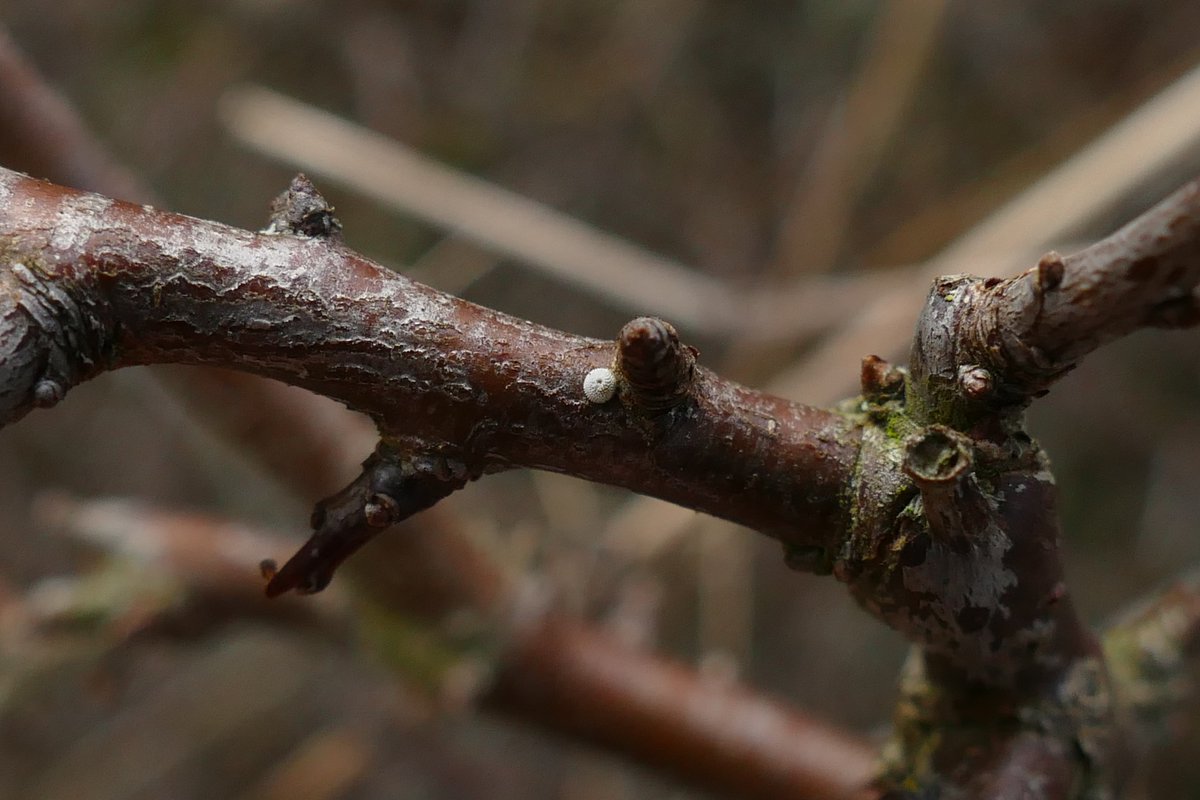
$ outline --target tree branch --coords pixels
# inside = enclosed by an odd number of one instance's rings
[[[1200,279],[1200,180],[1192,182],[1111,236],[1065,259],[1053,252],[1044,256],[1036,267],[1008,280],[956,276],[940,279],[931,294],[914,347],[914,378],[926,383],[933,402],[955,403],[955,394],[978,415],[1011,405],[1022,407],[1072,369],[1079,359],[1099,346],[1144,327],[1181,328],[1200,323],[1200,308],[1194,290]],[[950,415],[962,421],[973,414],[965,407]],[[970,391],[963,381],[973,382]]]
[[[712,687],[681,668],[635,653],[618,680],[604,682],[603,704],[609,715],[589,723],[584,738],[662,768],[662,754],[681,752],[671,741],[684,741],[685,762],[673,760],[666,766],[682,779],[705,788],[725,787],[751,797],[758,791],[816,798],[842,796],[841,787],[864,783],[872,772],[873,754],[863,743],[735,687]],[[182,370],[171,382],[189,401],[198,401],[206,419],[237,438],[302,495],[326,491],[341,472],[349,454],[364,452],[359,416],[337,412],[320,398],[268,380],[218,369]],[[444,511],[434,511],[396,531],[372,561],[358,562],[371,595],[436,622],[466,607],[491,617],[511,590],[504,575],[470,543]],[[61,182],[126,198],[154,202],[153,193],[114,164],[71,108],[25,61],[0,31],[0,95],[9,98],[0,128],[0,144],[29,170]],[[628,353],[617,361],[635,399],[639,383],[651,402],[668,411],[689,390],[695,367],[689,348],[673,344],[667,348],[653,346],[661,323],[650,319],[633,328]],[[565,643],[582,642],[586,652],[546,659],[544,647],[512,647],[500,661],[506,676],[528,672],[576,697],[589,696],[571,688],[578,669],[554,670],[605,654],[610,663],[622,664],[621,647],[599,632],[559,619],[545,629],[570,631]],[[155,554],[180,553],[184,565],[195,567],[194,553],[231,556],[220,548],[222,525],[204,531],[194,518],[150,514],[156,524],[135,524],[135,530],[166,535],[168,548],[149,543]],[[310,184],[284,195],[272,216],[272,226],[282,233],[333,234],[338,227]],[[666,672],[673,678],[671,699],[640,710],[638,719],[664,735],[651,741],[627,737],[621,700],[643,696],[624,690],[622,681],[645,687],[645,677]],[[740,734],[759,731],[752,719],[773,719],[788,735],[789,746],[738,743]],[[685,710],[707,702],[713,694],[724,699],[720,724],[700,728]],[[246,590],[249,576],[241,562],[217,565],[229,586],[213,587],[213,591]],[[539,718],[516,695],[494,705],[517,719]],[[696,765],[720,764],[729,749],[750,756],[733,763],[737,771],[702,769],[698,775]],[[138,546],[124,540],[130,530],[117,513],[110,534],[122,536],[117,546]],[[270,606],[277,613],[297,613],[298,605]],[[244,402],[229,404],[230,391],[243,397]],[[313,566],[294,568],[294,574],[307,575]],[[602,722],[610,718],[620,729],[608,730]],[[135,523],[146,523],[145,514],[134,511]],[[552,715],[539,723],[557,729]]]
[[[277,215],[273,233],[251,233],[66,190],[10,173],[0,173],[0,421],[10,422],[105,368],[164,361],[232,366],[306,387],[371,415],[383,442],[359,479],[325,506],[309,549],[281,571],[274,589],[320,588],[338,562],[371,532],[485,473],[520,466],[549,469],[632,489],[744,524],[782,540],[792,567],[836,574],[866,608],[919,645],[907,671],[883,787],[918,786],[950,798],[973,796],[1063,798],[1120,786],[1120,736],[1103,651],[1076,613],[1065,584],[1053,481],[1044,454],[1023,429],[1024,405],[1087,351],[1138,326],[1193,322],[1192,289],[1200,273],[1200,206],[1194,186],[1173,197],[1118,234],[1064,261],[1051,256],[1023,277],[1008,282],[956,276],[936,282],[918,326],[909,373],[869,357],[862,366],[863,396],[832,412],[813,409],[732,384],[693,364],[695,356],[661,320],[635,320],[613,343],[559,333],[454,299],[388,272],[342,247],[324,207],[299,186],[302,213]],[[603,679],[560,652],[550,673],[587,683]],[[518,642],[516,652],[544,652],[536,637]]]
[[[0,241],[6,290],[0,304],[1,422],[13,422],[35,405],[42,385],[54,387],[53,396],[106,368],[168,362],[234,367],[308,388],[370,415],[393,450],[446,459],[471,476],[516,465],[554,470],[632,489],[730,519],[791,543],[830,544],[847,521],[840,496],[854,463],[856,429],[843,415],[801,406],[730,383],[700,368],[686,401],[670,413],[651,418],[625,399],[599,404],[589,401],[581,388],[587,371],[613,363],[614,344],[559,333],[446,296],[396,275],[327,240],[254,233],[70,191],[11,173],[0,174]]]

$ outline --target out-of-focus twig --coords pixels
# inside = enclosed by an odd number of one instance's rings
[[[1120,704],[1134,723],[1142,744],[1149,745],[1177,732],[1178,727],[1189,722],[1182,714],[1187,702],[1194,699],[1196,688],[1193,681],[1200,651],[1200,571],[1193,571],[1172,582],[1164,589],[1148,597],[1120,616],[1104,633],[1103,643]]]
[[[881,4],[865,57],[842,105],[829,118],[791,205],[785,209],[769,270],[777,274],[791,274],[830,267],[849,231],[854,202],[877,169],[920,84],[919,79],[930,57],[947,3],[943,0],[894,0]]]
[[[980,260],[1025,252],[1033,260],[1040,251],[1079,230],[1139,184],[1197,150],[1200,140],[1200,68],[1196,68],[1148,101],[1143,106],[950,245],[902,287],[864,301],[848,323],[774,382],[777,392],[811,402],[828,404],[847,392],[857,377],[852,366],[871,351],[888,359],[901,356],[931,280],[939,275],[966,272],[987,273]],[[1010,272],[1015,264],[1011,261],[1002,273]]]
[[[476,583],[440,584],[443,604],[428,598],[397,610],[436,622],[444,621],[447,608],[472,610],[487,619],[486,634],[498,645],[491,668],[496,677],[478,699],[483,706],[605,748],[668,772],[694,785],[751,798],[839,798],[871,779],[875,752],[863,742],[736,685],[710,680],[621,641],[620,637],[544,610],[540,604],[521,603],[511,606],[506,576],[485,574],[489,564],[480,561],[464,573]],[[74,502],[55,496],[42,501],[43,517],[72,533],[174,573],[189,585],[244,586],[265,606],[258,584],[248,588],[247,566],[271,546],[284,550],[289,543],[242,524],[193,515],[153,511],[131,503],[115,501]],[[414,590],[421,589],[420,570],[454,570],[458,563],[437,565],[445,545],[426,539],[423,550],[412,554]],[[444,680],[454,680],[457,673],[448,669]],[[464,549],[458,556],[475,557]]]
[[[502,254],[510,256],[639,311],[652,309],[694,331],[728,328],[724,290],[718,282],[518,194],[443,165],[395,141],[268,90],[256,87],[244,87],[227,92],[220,111],[226,125],[239,140],[274,159],[301,166],[304,170],[349,187]]]
[[[114,160],[88,131],[65,98],[46,83],[21,54],[6,31],[0,28],[0,155],[9,166],[19,165],[34,174],[93,191],[102,191],[119,198],[133,201],[152,202],[153,197],[140,182]]]
[[[178,602],[170,602],[137,620],[133,629],[152,633],[180,630],[193,634],[234,619],[257,618],[290,624],[315,625],[325,630],[344,631],[347,621],[346,595],[336,590],[328,600],[312,603],[296,602],[295,597],[278,604],[264,599],[257,566],[264,553],[284,552],[294,543],[288,538],[255,527],[209,515],[160,511],[130,500],[79,500],[56,492],[37,497],[34,507],[35,522],[48,531],[85,542],[116,556],[139,564],[144,571],[169,583]]]
[[[250,631],[223,641],[217,648],[190,661],[168,681],[75,741],[33,781],[24,796],[55,800],[85,797],[102,800],[159,795],[156,790],[172,771],[206,758],[206,749],[238,730],[257,729],[266,736],[271,723],[270,713],[293,702],[302,692],[316,692],[323,673],[294,666],[307,657],[302,647]],[[112,764],[137,765],[113,770]]]
[[[373,743],[364,733],[348,725],[318,731],[303,742],[256,785],[242,795],[242,800],[335,800],[346,795],[355,782],[361,779],[372,765],[376,749]]]
[[[694,784],[745,798],[844,798],[863,788],[873,775],[873,755],[869,748],[736,686],[706,679],[644,653],[617,646],[610,638],[563,620],[551,619],[519,634],[510,660],[500,668],[495,683],[484,697],[485,705],[535,721],[540,725],[659,766]]]

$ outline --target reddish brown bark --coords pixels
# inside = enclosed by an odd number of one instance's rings
[[[347,479],[345,466],[357,462],[370,447],[354,416],[339,412],[322,398],[248,374],[206,368],[181,371],[171,377],[183,398],[199,409],[204,420],[241,444],[297,491],[310,496],[321,495]],[[436,621],[465,607],[492,614],[506,602],[510,589],[505,576],[458,529],[452,514],[433,508],[415,521],[406,522],[359,564],[360,577],[375,599]],[[19,167],[64,183],[125,198],[154,202],[153,193],[115,165],[70,107],[23,59],[0,31],[0,96],[5,100],[0,127],[0,147]],[[800,751],[790,773],[817,787],[829,780],[821,776],[863,756],[863,745],[743,692],[745,701],[727,709],[734,720],[766,706],[769,713],[808,733],[805,742],[822,741],[827,749],[844,743],[848,753],[844,757],[815,762]],[[631,386],[646,385],[652,408],[656,397],[666,397],[663,410],[683,400],[694,373],[690,351],[683,349],[687,385],[671,377],[680,371],[662,368],[679,362],[643,345],[647,339],[639,339],[622,360]],[[687,738],[700,763],[707,763],[706,749],[729,744],[730,730],[710,728],[688,731],[689,720],[667,702],[652,710],[665,716],[657,724]],[[781,769],[779,764],[759,759],[740,765],[748,771],[741,779],[746,786],[759,784],[754,768]],[[606,638],[579,629],[593,652],[606,646]],[[660,765],[656,752],[642,749],[633,754],[651,767]],[[519,702],[507,709],[517,719],[529,716]],[[543,660],[528,665],[543,676],[551,666]],[[702,786],[702,779],[684,768],[680,775]],[[47,385],[42,398],[56,399],[57,390]],[[611,686],[614,702],[622,702],[620,686]],[[188,550],[210,543],[187,540]],[[227,403],[229,392],[236,392],[241,402]],[[722,734],[715,743],[704,740],[715,732]],[[658,664],[642,654],[637,663]],[[648,367],[638,381],[638,364]],[[242,587],[244,578],[231,581],[233,587]],[[550,671],[548,678],[569,686]],[[636,681],[636,670],[623,673]],[[625,752],[619,740],[612,749]],[[647,321],[653,331],[658,321]],[[181,538],[168,537],[177,546]]]
[[[517,465],[554,470],[660,497],[735,521],[788,542],[824,541],[846,526],[846,511],[839,499],[855,459],[856,428],[841,415],[770,397],[699,370],[689,404],[653,421],[620,403],[592,404],[581,392],[584,374],[612,361],[613,343],[561,334],[436,292],[384,269],[334,243],[292,236],[259,234],[74,192],[8,173],[0,184],[0,196],[10,213],[0,219],[0,241],[9,289],[0,316],[5,351],[14,367],[0,394],[0,420],[13,421],[36,405],[39,385],[58,393],[106,368],[153,363],[205,364],[239,368],[308,388],[372,416],[389,442],[402,449],[436,455],[475,474]],[[70,331],[73,341],[55,340]]]
[[[571,737],[658,764],[687,782],[713,788],[735,797],[778,799],[808,797],[843,798],[861,792],[873,775],[874,753],[861,743],[814,724],[800,715],[783,713],[777,705],[733,685],[719,683],[645,654],[614,646],[613,641],[565,620],[553,618],[519,634],[511,658],[504,664],[483,701],[486,707],[519,715]]]
[[[1192,324],[1200,235],[1197,189],[1191,186],[1113,237],[1069,259],[1050,258],[1011,283],[956,276],[936,283],[917,328],[910,375],[871,358],[863,365],[863,397],[835,412],[812,409],[737,386],[696,367],[668,327],[636,322],[613,344],[555,332],[450,298],[383,270],[327,238],[303,237],[304,225],[286,225],[286,233],[256,234],[81,194],[6,173],[0,179],[0,421],[10,422],[105,368],[166,361],[231,366],[305,386],[370,414],[384,437],[377,457],[318,521],[314,542],[331,555],[294,569],[293,587],[316,586],[351,543],[469,478],[518,465],[550,469],[651,494],[742,523],[782,540],[792,566],[837,575],[865,607],[919,645],[907,674],[883,785],[915,787],[947,797],[1075,797],[1120,787],[1120,738],[1106,658],[1072,607],[1063,574],[1053,484],[1046,459],[1021,426],[1025,402],[1092,348],[1135,327]],[[578,649],[550,650],[544,642],[573,640],[576,634],[546,621],[525,629],[495,691],[546,710],[545,722],[613,746],[622,736],[577,728],[556,709],[572,707],[592,721],[625,719],[585,697],[526,677],[566,674],[603,695],[622,685],[623,714],[650,707],[639,678],[616,679],[625,662],[604,663],[581,632]],[[609,368],[621,384],[614,397],[582,391],[584,374]]]

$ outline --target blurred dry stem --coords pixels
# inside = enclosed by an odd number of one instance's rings
[[[374,748],[367,732],[348,727],[320,730],[303,742],[256,786],[250,788],[239,800],[335,800],[346,795],[371,767],[375,757]]]
[[[846,93],[845,98],[830,114],[815,148],[810,155],[793,200],[785,209],[768,271],[783,275],[828,269],[836,263],[843,242],[849,235],[854,205],[877,169],[921,85],[920,79],[934,48],[946,8],[945,0],[889,0],[880,4],[863,60]]]
[[[0,27],[0,151],[6,152],[10,164],[19,164],[32,173],[58,179],[67,184],[133,201],[152,202],[152,195],[127,171],[117,164],[86,128],[70,104],[56,91],[46,84],[18,50],[7,31]]]
[[[613,299],[625,308],[643,308],[652,300],[663,315],[699,331],[723,330],[731,325],[719,285],[691,269],[653,254],[517,194],[445,166],[393,140],[263,88],[245,87],[228,92],[223,99],[220,114],[232,133],[244,143],[273,158],[287,162],[431,222],[448,231]]]
[[[493,643],[481,649],[476,638],[458,644],[454,630],[446,631],[445,681],[456,681],[460,667],[483,651],[492,659],[472,690],[471,700],[520,720],[529,721],[672,772],[688,783],[751,797],[835,797],[867,781],[874,761],[871,747],[732,683],[716,684],[695,673],[631,646],[614,636],[548,610],[544,594],[521,591],[512,607],[474,609],[484,615],[483,635]],[[253,591],[236,592],[242,617],[259,616],[270,610],[304,612],[311,603],[265,602],[258,582],[250,579],[255,553],[286,544],[242,524],[144,509],[133,503],[113,501],[74,502],[58,496],[40,501],[46,523],[142,561],[155,572],[167,571],[188,587],[237,589],[253,582]],[[293,779],[298,770],[322,768],[303,748],[260,788],[266,793]],[[336,637],[338,624],[349,624],[341,603],[321,600],[312,611],[325,610],[326,626]],[[385,614],[425,613],[418,607],[383,608]],[[788,745],[766,743],[786,734]],[[385,634],[374,646],[386,646],[391,634]]]
[[[694,336],[738,336],[750,341],[806,339],[842,318],[858,304],[863,293],[894,280],[889,275],[861,275],[813,279],[765,288],[744,288],[722,284],[699,271],[653,253],[514,192],[446,166],[401,143],[264,88],[244,87],[228,91],[221,103],[222,118],[235,138],[265,155],[323,177],[496,253],[579,287],[626,310],[641,314],[651,310]]]
[[[235,729],[257,726],[262,736],[271,735],[264,725],[273,709],[286,705],[301,692],[313,690],[312,682],[320,679],[319,674],[293,669],[294,664],[305,657],[301,649],[249,633],[230,639],[184,667],[171,681],[138,703],[121,709],[106,725],[79,740],[30,787],[29,796],[53,800],[84,797],[100,800],[120,800],[151,790],[170,771],[193,759],[203,758],[204,749],[230,735]],[[125,764],[125,769],[110,769],[112,763]]]

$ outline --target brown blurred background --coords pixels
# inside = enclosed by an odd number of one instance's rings
[[[868,328],[854,358],[822,362],[823,351],[870,302],[926,280],[913,268],[1005,212],[1034,221],[995,235],[944,270],[1011,274],[1049,247],[1065,250],[1107,233],[1200,171],[1200,92],[1186,83],[1200,63],[1200,6],[1190,2],[701,2],[697,0],[463,0],[459,2],[236,0],[212,3],[7,0],[0,16],[11,37],[114,154],[175,210],[255,229],[294,171],[307,170],[336,207],[349,245],[386,264],[477,302],[573,332],[610,338],[631,315],[658,312],[671,298],[625,296],[624,272],[558,273],[472,235],[477,218],[449,224],[415,200],[380,202],[380,193],[322,173],[329,161],[310,143],[311,164],[250,143],[254,115],[272,115],[256,85],[384,135],[410,151],[520,194],[687,268],[682,274],[729,291],[735,322],[680,321],[704,363],[747,383],[799,391],[793,399],[823,404],[852,391],[860,355],[901,350],[908,331]],[[425,661],[400,647],[385,655],[347,605],[354,578],[338,578],[339,597],[300,600],[319,609],[265,610],[247,598],[216,610],[145,563],[69,534],[61,518],[77,502],[126,497],[136,507],[203,512],[256,526],[243,540],[258,556],[286,557],[289,543],[254,538],[268,532],[300,543],[312,501],[276,481],[233,439],[205,426],[161,371],[108,374],[0,435],[0,798],[659,798],[695,796],[646,770],[487,715],[456,708],[422,678]],[[834,582],[788,572],[774,542],[562,477],[519,473],[488,478],[448,502],[458,521],[514,573],[536,573],[560,589],[557,602],[712,674],[714,680],[740,679],[797,707],[875,737],[885,728],[904,643],[854,607]],[[1087,616],[1098,621],[1200,556],[1194,523],[1200,348],[1191,334],[1141,334],[1099,353],[1034,408],[1031,425],[1051,454],[1061,488],[1073,587]],[[1154,797],[1184,796],[1200,778],[1196,744],[1183,739],[1155,772]],[[822,300],[840,311],[810,325],[789,318],[787,304],[753,305],[762,295]],[[1112,147],[1068,174],[1054,170],[1106,134]],[[1027,190],[1047,174],[1061,175],[1067,194],[1040,197]],[[664,294],[696,288],[668,270]],[[1173,86],[1169,109],[1146,105]]]

